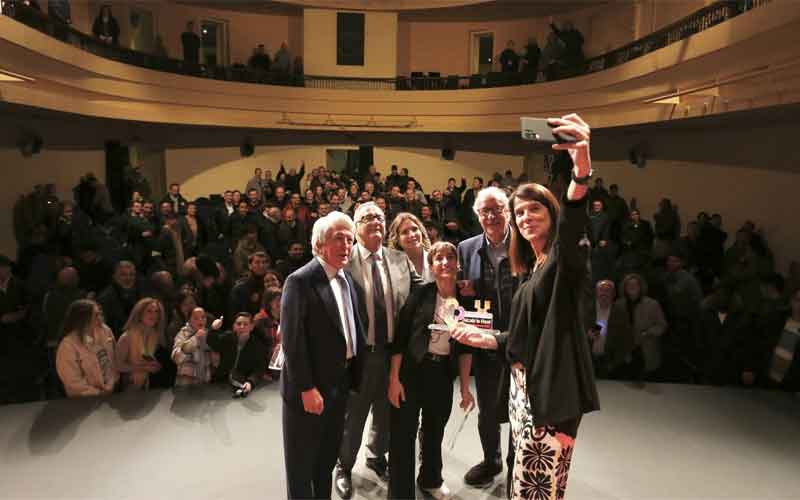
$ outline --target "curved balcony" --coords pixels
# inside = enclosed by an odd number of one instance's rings
[[[21,82],[0,81],[1,99],[8,103],[85,116],[161,124],[218,126],[245,129],[427,133],[518,131],[520,115],[549,116],[575,110],[587,117],[596,128],[615,127],[800,102],[799,55],[794,47],[800,42],[800,3],[774,1],[660,48],[622,48],[638,58],[621,57],[614,66],[579,77],[539,84],[457,90],[421,90],[416,92],[341,90],[256,85],[167,73],[110,60],[61,42],[6,17],[0,16],[0,70],[21,76]]]

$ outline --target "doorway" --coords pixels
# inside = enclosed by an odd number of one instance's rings
[[[206,19],[201,22],[200,30],[201,44],[201,63],[211,66],[229,66],[228,21],[216,19]]]
[[[494,31],[478,31],[476,32],[471,32],[470,48],[471,74],[486,74],[492,71],[494,63]]]

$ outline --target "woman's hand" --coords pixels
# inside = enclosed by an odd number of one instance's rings
[[[552,150],[562,150],[567,151],[570,155],[576,168],[575,177],[581,178],[587,176],[591,169],[590,144],[591,129],[587,123],[578,115],[573,113],[559,118],[552,118],[548,119],[549,124],[554,127],[552,132],[555,134],[561,133],[570,135],[576,138],[575,142],[569,143],[553,144]]]
[[[400,409],[400,401],[405,402],[405,395],[404,388],[402,384],[398,378],[392,377],[390,380],[388,390],[388,398],[391,404],[396,408]]]
[[[459,322],[451,332],[451,338],[467,346],[483,349],[489,349],[493,350],[497,349],[497,342],[493,335],[488,333],[482,332],[463,323]]]
[[[474,407],[475,403],[474,398],[469,388],[461,389],[461,401],[459,406],[463,410],[468,412]]]

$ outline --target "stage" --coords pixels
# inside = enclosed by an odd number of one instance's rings
[[[277,383],[260,388],[246,400],[232,400],[228,391],[218,387],[117,395],[106,400],[65,400],[0,407],[0,498],[77,499],[285,499],[280,400]],[[791,394],[679,385],[649,385],[642,387],[602,380],[599,384],[602,411],[585,416],[579,433],[566,499],[572,500],[631,499],[800,499],[800,397]],[[502,478],[485,490],[465,487],[461,477],[480,457],[476,412],[469,417],[452,450],[448,448],[463,415],[455,404],[444,442],[444,479],[459,499],[505,498]],[[363,464],[363,452],[353,476],[357,492],[354,499],[385,498],[386,488]]]

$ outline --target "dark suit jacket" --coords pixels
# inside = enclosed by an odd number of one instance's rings
[[[391,284],[393,300],[394,332],[396,338],[397,328],[397,322],[401,311],[413,289],[422,284],[423,280],[416,272],[414,267],[404,252],[384,247],[383,254],[386,263]],[[363,260],[364,252],[369,252],[360,245],[356,245],[347,268],[350,272],[355,283],[358,294],[360,311],[365,328],[365,339],[368,334],[368,322],[367,301],[365,295],[363,276]]]
[[[282,344],[285,358],[281,376],[281,394],[285,403],[303,409],[301,393],[316,387],[324,399],[337,387],[345,373],[346,345],[339,312],[333,292],[322,264],[315,258],[287,278],[283,290],[281,321]],[[357,344],[355,361],[351,366],[352,388],[360,387],[361,361],[366,335],[362,320],[355,286],[349,272],[344,271],[349,285],[357,332]]]

